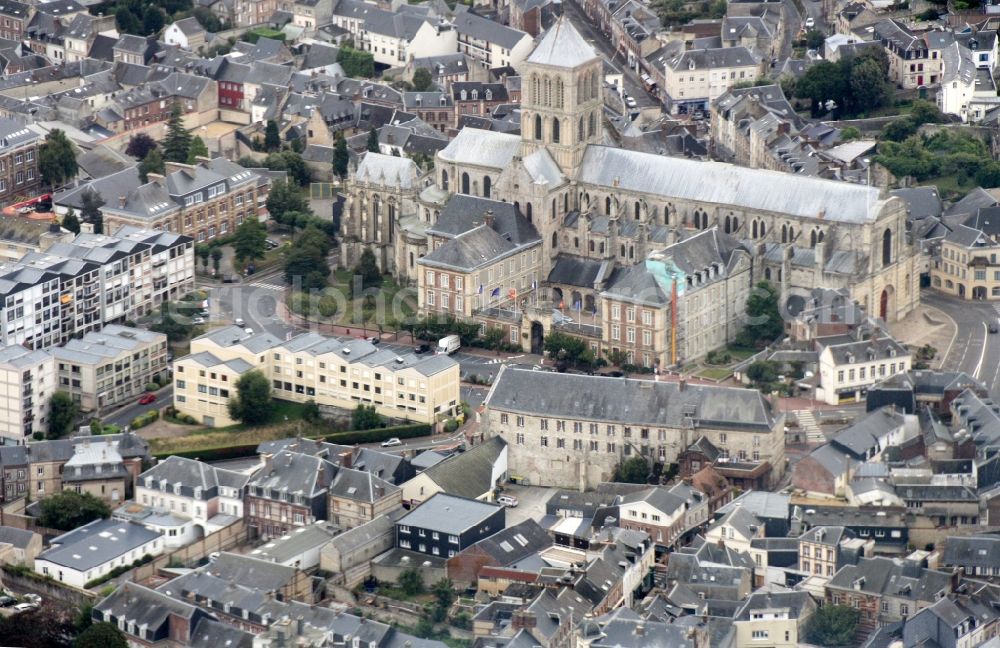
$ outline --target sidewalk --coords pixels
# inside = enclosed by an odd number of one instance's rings
[[[915,310],[904,319],[889,324],[889,331],[891,335],[904,344],[916,347],[927,345],[934,347],[938,352],[934,359],[933,364],[935,368],[939,367],[957,332],[957,328],[953,319],[938,308],[921,303]]]

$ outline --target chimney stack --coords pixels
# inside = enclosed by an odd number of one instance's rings
[[[494,213],[491,208],[486,210],[484,217],[485,224],[488,228],[493,229],[494,223]]]
[[[119,208],[124,208],[127,200],[126,196],[119,195]]]

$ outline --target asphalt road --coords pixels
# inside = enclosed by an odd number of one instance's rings
[[[171,384],[156,392],[156,400],[152,403],[145,405],[138,405],[138,398],[135,398],[133,403],[126,405],[110,414],[103,417],[102,421],[107,424],[114,424],[123,427],[129,425],[134,418],[143,413],[153,410],[157,410],[172,404],[173,398],[173,388]]]
[[[998,322],[998,306],[988,302],[972,302],[941,295],[930,291],[924,291],[921,296],[924,303],[938,308],[954,321],[956,326],[956,334],[948,349],[939,349],[939,353],[943,354],[942,369],[950,371],[963,371],[983,382],[994,397],[1000,396],[1000,335],[988,333],[988,324]]]

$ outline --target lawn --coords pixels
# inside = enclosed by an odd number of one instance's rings
[[[759,352],[756,350],[743,347],[739,347],[730,345],[725,350],[730,354],[734,362],[740,362],[749,358]]]
[[[707,367],[695,374],[700,377],[712,380],[720,381],[725,379],[732,375],[732,371],[728,369],[719,367]]]
[[[416,295],[413,289],[397,284],[389,278],[384,278],[381,286],[375,289],[365,289],[366,295],[351,299],[351,283],[353,276],[349,271],[337,270],[330,277],[332,286],[327,289],[327,295],[335,291],[334,300],[337,306],[336,314],[325,318],[319,304],[320,295],[311,297],[307,312],[303,314],[304,305],[299,304],[301,293],[290,295],[286,303],[298,314],[346,326],[352,325],[377,327],[393,321],[397,322],[416,314]]]

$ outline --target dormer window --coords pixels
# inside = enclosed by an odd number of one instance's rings
[[[471,98],[474,100],[478,100],[478,90],[474,89],[473,89],[471,93]]]
[[[173,484],[173,492],[176,496],[181,494],[181,484],[180,482]]]
[[[194,489],[194,498],[197,499],[201,499],[202,495],[202,487],[199,486]]]
[[[467,91],[463,89],[460,93],[460,99],[464,101],[465,100],[467,99]]]
[[[492,93],[491,89],[486,89],[485,92],[485,99],[488,101],[492,100]]]

